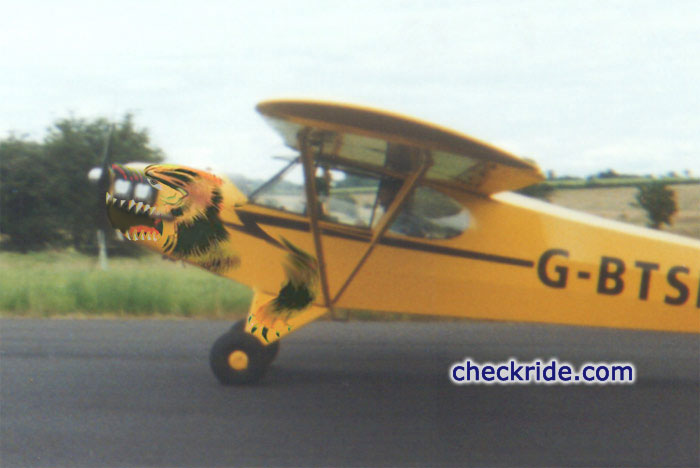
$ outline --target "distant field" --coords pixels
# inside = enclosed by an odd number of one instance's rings
[[[552,203],[604,217],[643,226],[647,224],[646,213],[643,209],[633,206],[637,189],[633,187],[621,187],[617,188],[603,188],[565,189],[555,190],[551,198]],[[674,216],[672,227],[663,226],[664,230],[670,232],[691,237],[700,238],[700,184],[669,185],[669,187],[676,192],[676,199],[679,209],[678,213]]]
[[[643,177],[621,177],[617,178],[601,178],[583,179],[561,180],[548,180],[543,183],[557,189],[604,188],[635,187],[639,185],[648,184],[652,182],[662,182],[670,185],[693,184],[700,184],[700,179],[684,177],[663,177],[659,178]]]

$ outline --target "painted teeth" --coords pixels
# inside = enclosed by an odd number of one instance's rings
[[[129,240],[134,241],[143,240],[156,241],[160,238],[157,232],[150,232],[145,231],[129,233],[128,231],[124,232],[117,230],[119,235],[123,236]]]
[[[117,205],[120,207],[124,207],[126,203],[127,210],[131,211],[133,209],[133,214],[140,214],[140,213],[152,216],[162,216],[162,213],[156,209],[156,206],[152,206],[146,203],[142,202],[137,202],[133,200],[128,201],[123,199],[119,199],[113,196],[111,193],[107,192],[106,195],[106,204],[108,205],[112,204]]]

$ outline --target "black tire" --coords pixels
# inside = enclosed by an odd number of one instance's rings
[[[268,366],[265,357],[264,346],[253,336],[244,332],[238,332],[231,330],[215,340],[210,352],[210,366],[217,379],[224,385],[238,385],[255,383],[263,377]],[[234,352],[239,364],[244,361],[244,366],[236,368],[232,363]]]
[[[242,333],[244,333],[245,329],[245,319],[240,319],[234,323],[230,329],[231,332]]]
[[[274,360],[278,354],[280,346],[280,342],[279,340],[267,345],[263,348],[265,363],[266,361],[266,365],[270,365]]]
[[[263,355],[266,365],[270,365],[278,355],[280,344],[279,340],[267,345],[263,345]],[[245,319],[241,319],[234,323],[230,330],[235,333],[245,333]]]

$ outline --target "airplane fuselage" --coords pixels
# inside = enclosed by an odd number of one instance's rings
[[[329,296],[336,308],[451,316],[490,320],[536,322],[700,333],[700,241],[589,216],[508,192],[489,197],[448,190],[444,193],[459,201],[469,213],[469,224],[462,234],[448,239],[429,239],[386,232],[370,256],[347,286],[343,287],[372,238],[371,229],[320,220]],[[150,249],[179,260],[189,262],[273,296],[289,281],[289,244],[314,256],[315,248],[308,216],[250,203],[228,180],[215,178],[206,180],[217,188],[199,193],[199,210],[185,221],[178,218],[186,204],[177,205],[175,191],[160,190],[151,202],[161,214],[158,240],[136,238],[137,242]],[[174,166],[164,171],[146,170],[146,175],[162,184],[168,176],[177,190],[193,192],[175,176]],[[327,307],[316,281],[310,290],[315,306]],[[181,248],[185,232],[188,237],[186,248]],[[210,206],[213,192],[216,206],[215,210]],[[201,219],[195,230],[192,219]]]

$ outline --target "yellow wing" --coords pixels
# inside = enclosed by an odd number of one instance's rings
[[[407,117],[369,108],[334,103],[294,100],[275,100],[262,102],[256,107],[274,129],[278,131],[288,146],[299,150],[299,136],[307,131],[317,149],[316,158],[330,163],[355,165],[364,169],[381,173],[409,173],[414,170],[421,152],[428,152],[432,163],[424,178],[424,183],[447,186],[461,190],[486,195],[508,190],[514,190],[540,182],[544,179],[539,169],[535,164],[458,132]]]

